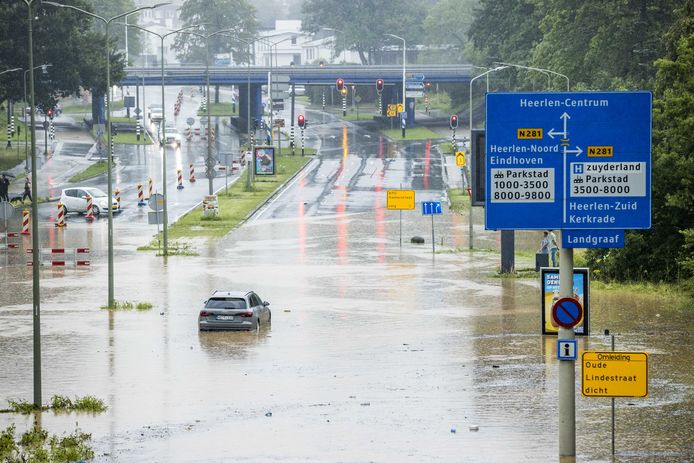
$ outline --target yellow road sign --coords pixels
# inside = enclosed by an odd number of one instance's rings
[[[392,210],[415,210],[415,190],[386,190],[387,196],[387,209]]]
[[[589,397],[648,397],[648,354],[636,352],[597,352],[591,351],[582,353],[582,362],[581,387],[583,395]]]
[[[403,104],[402,103],[398,103],[397,106],[397,111],[398,113],[402,113],[404,110]]]
[[[396,115],[396,114],[395,110],[388,109],[387,112],[387,117],[395,117]]]
[[[455,153],[455,156],[456,166],[461,167],[465,166],[466,165],[466,161],[465,152],[463,151],[459,151]]]

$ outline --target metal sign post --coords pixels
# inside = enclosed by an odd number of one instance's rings
[[[422,201],[422,215],[431,215],[432,233],[432,254],[436,253],[435,252],[435,242],[434,219],[433,215],[438,215],[442,214],[442,207],[440,201]]]

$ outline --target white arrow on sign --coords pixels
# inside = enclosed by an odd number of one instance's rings
[[[565,148],[564,150],[564,154],[575,153],[577,158],[579,156],[583,153],[583,151],[580,147],[576,147],[576,149],[570,150]]]
[[[564,120],[563,121],[563,132],[556,132],[552,127],[548,133],[548,134],[553,140],[555,135],[561,135],[563,139],[568,137],[567,132],[567,119],[570,119],[570,116],[565,112],[559,117]]]

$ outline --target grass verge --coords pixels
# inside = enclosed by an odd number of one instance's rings
[[[232,105],[232,103],[213,103],[210,107],[210,116],[227,116],[238,115],[238,105]],[[207,116],[207,111],[198,110],[197,115],[200,116]]]
[[[101,310],[118,311],[130,311],[134,309],[138,311],[144,311],[151,310],[153,306],[151,303],[145,302],[118,301],[114,301],[114,305],[109,307],[110,306],[101,306]]]
[[[6,143],[0,143],[0,170],[4,171],[9,170],[20,164],[23,164],[25,161],[25,152],[23,142],[21,147],[18,145],[15,146],[14,144],[12,148],[6,148]]]
[[[449,209],[455,213],[460,214],[465,211],[469,210],[470,204],[470,199],[467,191],[461,188],[453,188],[448,190],[448,197],[451,204]]]
[[[67,396],[55,395],[51,397],[50,405],[45,405],[37,408],[33,403],[23,400],[8,400],[9,408],[0,410],[0,413],[7,413],[28,414],[34,411],[40,410],[44,411],[51,410],[64,413],[69,412],[82,412],[99,413],[104,412],[107,408],[103,401],[93,396],[75,397],[74,401]]]
[[[170,241],[168,245],[168,256],[196,256],[198,255],[191,243],[180,241]],[[136,248],[139,251],[155,251],[159,257],[163,255],[162,251],[163,247],[161,234],[147,245]]]
[[[68,181],[72,183],[84,181],[84,180],[95,177],[104,173],[107,171],[107,162],[104,160],[95,163],[91,165],[83,171],[72,176]],[[115,162],[113,165],[115,166]]]
[[[344,120],[350,121],[365,120],[371,120],[379,114],[372,112],[367,111],[363,112],[350,112],[345,116],[339,115]]]
[[[384,135],[396,141],[403,140],[414,140],[435,139],[439,139],[444,137],[424,127],[407,128],[406,131],[406,137],[402,139],[402,133],[401,129],[386,129],[380,130]]]
[[[286,181],[303,167],[311,159],[307,157],[295,156],[282,156],[277,159],[276,175],[265,177],[256,176],[254,185],[250,190],[246,189],[245,173],[226,193],[222,192],[218,196],[220,214],[216,217],[204,216],[201,209],[197,208],[184,216],[168,229],[168,237],[173,240],[185,238],[206,237],[222,237],[237,226],[256,208],[267,199]],[[158,237],[145,248],[138,249],[158,249]]]

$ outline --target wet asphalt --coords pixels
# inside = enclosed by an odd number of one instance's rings
[[[91,433],[99,462],[206,462],[237,461],[260,462],[558,462],[557,367],[554,338],[540,336],[539,282],[534,279],[496,278],[498,234],[484,231],[482,211],[475,211],[475,252],[467,252],[467,216],[445,212],[433,220],[436,252],[431,249],[432,221],[418,210],[401,213],[385,209],[385,190],[399,188],[416,189],[417,200],[446,200],[445,189],[452,176],[434,141],[401,143],[329,116],[310,126],[310,141],[322,151],[246,224],[219,240],[194,239],[199,255],[162,258],[135,249],[149,241],[156,227],[144,224],[144,211],[130,204],[115,221],[116,299],[153,303],[152,311],[108,312],[100,309],[106,302],[105,220],[89,224],[71,221],[66,229],[58,230],[48,221],[42,227],[42,241],[70,246],[87,244],[94,249],[91,269],[42,270],[41,291],[44,401],[54,394],[98,396],[110,407],[101,415],[42,413],[41,423],[53,433],[69,432],[78,426]],[[593,337],[579,339],[579,350],[609,350],[609,340],[600,334],[605,327],[617,334],[617,350],[650,352],[652,363],[650,393],[647,399],[617,399],[617,462],[681,462],[694,460],[691,331],[688,310],[660,305],[652,296],[603,292],[593,295]],[[18,254],[7,254],[0,275],[0,408],[7,399],[32,399],[31,273]],[[252,289],[272,305],[272,325],[252,333],[198,333],[197,312],[214,289]],[[610,461],[610,399],[582,398],[577,384],[577,461]],[[173,210],[184,210],[207,185],[187,185]],[[33,418],[0,414],[0,425],[30,426]],[[142,168],[124,167],[119,179],[128,185],[142,177]],[[533,249],[535,236],[519,234],[520,248]],[[198,159],[200,151],[183,147],[180,160]],[[141,161],[156,176],[157,160],[143,154]],[[424,237],[424,246],[409,243],[414,235]],[[530,266],[529,259],[519,256],[517,266]]]

